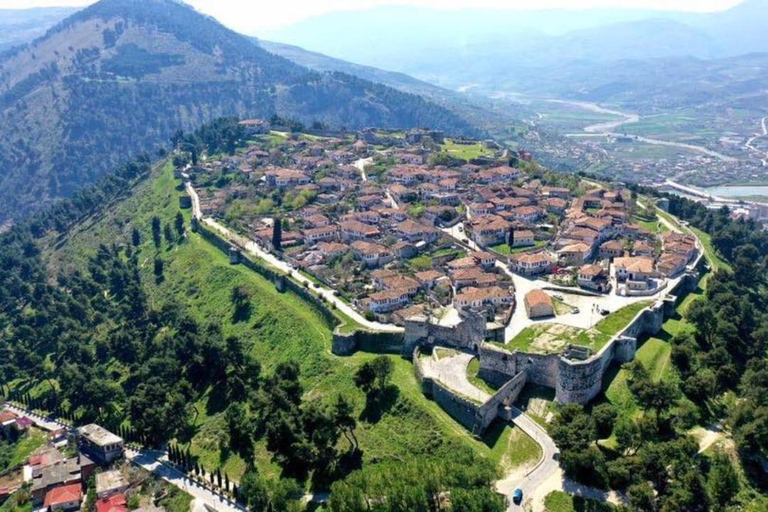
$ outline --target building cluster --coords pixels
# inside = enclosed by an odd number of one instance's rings
[[[130,485],[125,471],[118,468],[124,452],[124,442],[122,438],[95,424],[91,424],[77,429],[56,429],[46,433],[47,438],[43,446],[33,452],[19,469],[12,468],[6,477],[12,477],[13,485],[0,486],[0,503],[22,487],[28,489],[31,503],[35,510],[42,509],[54,512],[80,510],[83,505],[91,477],[95,474],[94,480],[96,501],[92,508],[98,512],[125,512],[129,511],[126,492]],[[17,439],[21,436],[27,436],[35,428],[32,420],[9,410],[0,412],[0,439]]]
[[[447,308],[484,310],[497,321],[507,319],[515,304],[515,290],[510,277],[496,262],[507,264],[510,271],[527,277],[554,274],[559,284],[582,287],[596,292],[647,293],[684,269],[691,256],[678,253],[672,240],[663,240],[633,222],[634,200],[620,182],[609,190],[565,177],[533,175],[526,152],[512,154],[498,148],[493,156],[464,161],[444,157],[445,134],[428,130],[404,132],[365,130],[352,137],[315,137],[272,133],[258,137],[257,142],[236,155],[199,164],[188,171],[201,198],[203,214],[221,217],[264,247],[331,288],[365,314],[383,321],[401,323],[410,316]]]

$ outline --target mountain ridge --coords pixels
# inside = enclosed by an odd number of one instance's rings
[[[250,40],[182,3],[169,0],[102,0],[52,27],[46,35],[25,46],[16,48],[0,58],[0,121],[11,128],[0,133],[0,222],[39,209],[57,197],[65,197],[102,175],[120,161],[142,150],[153,150],[178,129],[191,130],[205,122],[221,116],[268,117],[275,113],[307,123],[319,121],[329,126],[353,128],[377,125],[396,128],[428,125],[460,134],[477,134],[478,130],[455,114],[420,97],[341,73],[317,73],[258,47]]]

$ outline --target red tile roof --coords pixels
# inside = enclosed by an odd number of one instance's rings
[[[96,508],[97,512],[127,512],[128,508],[126,499],[123,494],[118,494],[107,498],[99,499],[96,503]]]
[[[83,493],[82,492],[81,484],[77,483],[63,486],[52,489],[46,495],[44,505],[46,509],[54,505],[64,504],[70,502],[81,501]]]

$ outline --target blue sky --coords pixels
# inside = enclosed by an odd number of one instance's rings
[[[229,27],[244,33],[254,33],[276,29],[315,16],[334,11],[344,10],[365,9],[382,5],[413,5],[443,9],[480,8],[519,9],[530,9],[561,8],[580,9],[598,7],[633,8],[668,10],[711,11],[724,10],[739,3],[741,0],[291,0],[287,2],[258,0],[186,0],[202,12],[213,16]],[[94,0],[0,0],[0,8],[24,8],[50,6],[82,6],[94,3]]]

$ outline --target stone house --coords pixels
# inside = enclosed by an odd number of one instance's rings
[[[609,275],[606,269],[600,265],[584,265],[578,270],[577,281],[578,285],[583,288],[601,293],[609,291],[610,288]]]
[[[357,257],[364,261],[367,267],[372,268],[382,266],[390,262],[394,259],[392,253],[385,247],[379,244],[362,241],[356,241],[351,244],[352,250]]]
[[[600,259],[611,259],[624,256],[624,244],[617,240],[610,240],[600,245],[599,256]]]
[[[512,271],[522,275],[537,275],[547,273],[551,271],[553,266],[553,261],[551,257],[543,252],[538,253],[528,253],[514,254],[509,257],[509,266]]]
[[[528,317],[532,319],[551,317],[555,315],[554,306],[550,296],[541,290],[536,289],[531,291],[525,296],[524,301],[525,306]]]

